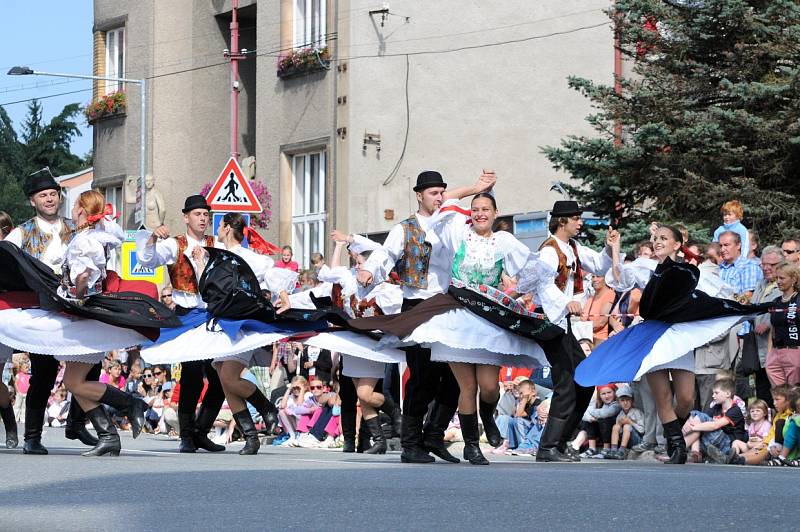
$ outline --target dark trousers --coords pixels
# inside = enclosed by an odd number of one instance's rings
[[[419,346],[405,347],[407,363],[410,373],[406,386],[402,412],[406,415],[423,419],[428,411],[429,404],[434,401],[453,409],[457,408],[460,389],[457,382],[448,364],[443,362],[431,362],[431,350]],[[409,310],[422,301],[404,299],[402,307],[403,311]]]
[[[328,406],[324,406],[321,414],[310,431],[310,432],[317,440],[321,441],[326,439],[325,428],[332,417],[333,417],[332,408]]]
[[[597,441],[596,445],[610,444],[612,435],[613,427],[615,423],[615,418],[603,418],[593,422],[582,421],[580,425],[581,429],[586,431],[588,439]]]
[[[208,387],[204,397],[202,406],[210,412],[215,417],[218,413],[225,398],[219,377],[210,360],[182,362],[181,366],[180,391],[178,413],[194,415],[204,384],[204,375],[208,382]]]
[[[354,439],[357,431],[356,423],[357,413],[357,405],[358,399],[356,389],[351,378],[340,374],[339,383],[339,395],[341,402],[341,411],[340,416],[342,427],[342,431],[344,439]],[[379,380],[375,386],[375,391],[383,389],[383,381]],[[325,423],[321,427],[324,430]],[[323,440],[324,436],[318,439]]]
[[[382,392],[384,396],[391,398],[394,403],[399,403],[401,380],[399,372],[399,365],[396,363],[387,363],[385,366],[384,376],[382,388]]]
[[[570,329],[561,336],[552,340],[538,341],[544,351],[551,368],[551,373],[553,384],[553,392],[548,420],[541,438],[540,447],[547,449],[557,447],[561,450],[574,433],[580,423],[583,413],[588,405],[593,393],[593,388],[580,386],[574,380],[575,371],[579,363],[586,357]],[[553,424],[550,419],[557,419]]]
[[[771,384],[768,378],[766,370],[764,368],[760,368],[755,372],[756,392],[757,398],[765,401],[770,408],[774,408],[774,406],[771,391]]]

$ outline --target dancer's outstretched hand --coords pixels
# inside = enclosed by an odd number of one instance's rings
[[[488,170],[484,169],[475,186],[476,193],[486,192],[492,189],[495,185],[497,180],[497,176],[493,170]]]
[[[364,270],[360,270],[357,274],[357,281],[363,286],[370,286],[373,282],[373,275],[368,271]]]
[[[334,229],[331,233],[331,237],[335,242],[340,243],[350,243],[351,235],[348,234],[338,229]]]
[[[606,238],[606,245],[616,251],[619,251],[620,245],[620,233],[616,230],[610,227],[607,233]]]

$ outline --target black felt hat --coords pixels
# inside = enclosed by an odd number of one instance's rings
[[[184,207],[181,211],[186,214],[193,210],[198,209],[202,209],[210,211],[211,209],[207,202],[205,197],[201,195],[193,195],[186,198]]]
[[[425,189],[433,187],[442,187],[446,188],[447,184],[443,180],[442,176],[439,172],[433,171],[424,171],[418,175],[416,186],[412,189],[416,192],[419,192]]]
[[[569,200],[564,200],[560,201],[556,201],[551,212],[553,218],[574,216],[582,214],[585,211],[579,207],[577,202]]]
[[[61,188],[52,176],[43,174],[36,174],[38,175],[28,176],[24,184],[24,191],[27,196],[30,196],[44,190],[54,189],[60,192]]]

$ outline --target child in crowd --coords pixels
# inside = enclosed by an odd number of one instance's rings
[[[515,398],[515,405],[511,415],[497,415],[496,423],[503,439],[503,443],[493,450],[493,454],[503,454],[510,448],[517,448],[532,424],[532,418],[541,400],[537,398],[537,392],[535,384],[531,381],[523,377],[511,392]]]
[[[597,447],[598,438],[605,449],[609,449],[611,442],[611,435],[613,426],[621,408],[616,399],[616,385],[611,383],[596,387],[595,396],[584,414],[579,433],[571,444],[575,450],[580,450],[584,443],[588,443],[588,449],[581,454],[581,458],[603,457]]]
[[[581,347],[585,356],[589,356],[592,352],[594,348],[594,344],[593,341],[587,338],[583,338],[579,340],[579,344]]]
[[[544,430],[549,414],[550,404],[550,400],[546,399],[539,404],[536,408],[536,414],[531,423],[526,434],[517,448],[511,451],[511,455],[530,455],[535,457],[537,451],[540,444],[541,436]]]
[[[736,382],[736,377],[735,372],[728,370],[718,370],[715,375],[715,382],[721,380],[731,380]],[[733,395],[733,403],[741,410],[743,418],[747,418],[748,412],[748,408],[746,403],[743,399],[736,395]],[[712,400],[708,406],[708,409],[713,409],[717,404],[712,396]]]
[[[745,427],[747,434],[747,441],[735,440],[732,446],[734,451],[738,454],[744,454],[749,450],[758,447],[762,445],[770,431],[771,425],[769,418],[769,408],[766,402],[762,400],[756,400],[750,405]]]
[[[723,220],[723,224],[714,231],[713,242],[719,242],[720,235],[724,232],[731,231],[739,235],[741,242],[741,251],[743,256],[747,258],[750,248],[748,229],[742,223],[744,212],[742,204],[737,200],[731,200],[724,203],[720,210]]]
[[[774,386],[771,390],[775,411],[772,420],[772,424],[767,435],[761,443],[757,443],[742,454],[729,456],[730,463],[744,463],[751,465],[771,464],[773,458],[779,456],[783,446],[783,433],[787,419],[792,415],[791,405],[797,400],[799,389],[784,384]]]
[[[291,381],[290,385],[280,402],[279,413],[279,418],[284,431],[289,434],[289,438],[280,445],[286,446],[298,446],[298,426],[304,417],[309,420],[316,409],[316,403],[313,395],[309,390],[308,380],[301,376],[295,376]]]
[[[706,412],[692,411],[690,416],[683,428],[686,445],[692,449],[692,461],[700,463],[703,451],[713,460],[718,461],[718,455],[727,456],[731,451],[734,440],[746,441],[744,417],[741,410],[733,401],[735,386],[734,380],[726,379],[720,379],[714,383],[712,395],[715,406]]]
[[[47,421],[49,426],[54,427],[63,427],[66,423],[67,417],[69,410],[69,403],[66,399],[67,395],[67,390],[63,384],[55,391],[53,402],[47,407]]]
[[[629,448],[641,442],[644,434],[644,415],[641,410],[635,408],[632,390],[628,384],[623,384],[618,387],[616,395],[622,411],[617,415],[616,422],[612,428],[611,449],[605,454],[605,458],[623,460],[627,458]]]
[[[783,432],[783,445],[778,456],[769,461],[769,465],[776,465],[792,467],[800,467],[800,393],[794,397],[794,414],[786,420],[785,426]]]

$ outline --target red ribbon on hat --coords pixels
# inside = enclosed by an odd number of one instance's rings
[[[248,241],[249,247],[257,253],[264,255],[272,255],[282,252],[281,248],[267,241],[253,229],[250,226],[245,227],[243,232]]]
[[[87,221],[93,223],[101,219],[105,218],[109,221],[117,219],[119,217],[119,213],[115,213],[114,205],[107,203],[104,208],[103,212],[97,214],[91,215],[87,217]]]

